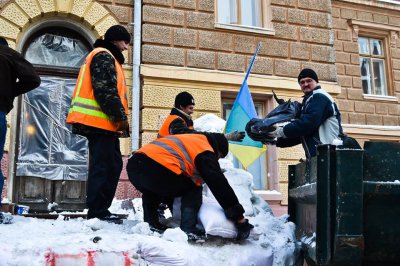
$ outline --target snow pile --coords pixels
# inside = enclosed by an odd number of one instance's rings
[[[29,266],[56,265],[89,265],[89,260],[93,261],[93,265],[192,265],[196,266],[207,265],[234,265],[238,266],[257,265],[261,266],[272,265],[277,266],[294,265],[295,243],[294,224],[287,221],[288,216],[274,217],[267,203],[254,193],[252,186],[252,175],[242,169],[235,169],[229,160],[220,160],[220,165],[225,171],[225,175],[246,210],[246,218],[255,226],[248,240],[237,242],[219,237],[212,237],[203,244],[193,244],[188,242],[185,233],[181,231],[179,227],[166,230],[162,235],[151,231],[148,224],[143,222],[143,212],[140,199],[132,200],[133,209],[121,209],[121,201],[115,200],[109,211],[114,213],[128,214],[128,218],[120,225],[108,223],[97,219],[86,220],[82,218],[72,219],[67,219],[61,214],[57,220],[49,220],[14,216],[13,224],[0,224],[0,266],[7,265]],[[226,219],[220,206],[216,205],[211,192],[205,189],[205,205],[211,203],[216,209],[212,215],[208,214],[202,219],[204,227],[211,234],[228,237],[234,237],[236,233],[233,224]],[[206,131],[222,132],[225,121],[211,115],[207,115],[195,121],[200,131],[199,126]],[[207,212],[211,209],[201,207]]]

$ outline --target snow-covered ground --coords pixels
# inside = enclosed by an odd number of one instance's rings
[[[63,215],[59,216],[57,220],[49,220],[19,216],[14,216],[13,224],[0,224],[0,266],[7,265],[31,266],[40,265],[150,265],[230,265],[244,266],[251,265],[293,265],[294,261],[295,247],[294,224],[287,221],[287,215],[276,217],[272,215],[269,207],[252,189],[252,175],[243,170],[234,168],[229,160],[220,160],[221,167],[226,170],[224,173],[246,211],[246,216],[255,227],[251,233],[250,238],[240,243],[220,237],[212,237],[204,243],[188,243],[186,235],[178,227],[168,230],[161,234],[151,232],[147,223],[143,223],[143,214],[141,206],[141,198],[132,200],[133,209],[121,209],[121,201],[115,200],[109,211],[114,213],[127,214],[128,218],[121,225],[108,223],[97,219],[88,220],[81,218],[65,220]],[[235,230],[230,222],[220,215],[222,210],[215,202],[211,193],[205,188],[204,192],[205,202],[200,211],[200,220],[208,232],[227,237],[234,236]],[[203,131],[221,132],[221,121],[207,115],[200,124],[208,124],[209,128]]]

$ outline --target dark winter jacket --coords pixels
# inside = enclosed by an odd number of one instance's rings
[[[188,127],[193,127],[193,121],[190,116],[184,113],[176,108],[172,108],[170,114],[171,115],[176,115],[183,119],[178,118],[172,121],[169,128],[169,131],[171,135],[179,134],[192,133],[196,133],[197,131],[193,129],[192,129]]]
[[[300,113],[298,114],[296,119],[283,127],[283,131],[286,137],[287,138],[278,138],[276,145],[279,147],[290,147],[302,143],[307,159],[316,155],[316,146],[320,144],[332,144],[334,139],[341,139],[343,133],[341,123],[341,116],[336,104],[331,96],[318,85],[310,94],[304,96]]]
[[[127,120],[127,116],[118,93],[117,84],[117,74],[113,57],[108,52],[100,52],[94,56],[90,65],[91,76],[94,95],[103,112],[105,113],[115,122]],[[120,133],[100,129],[81,124],[73,124],[72,128],[73,133],[82,135],[97,134],[103,134],[121,137]],[[105,48],[110,51],[115,58],[120,64],[124,64],[124,58],[121,52],[117,48],[116,46],[109,42],[98,38],[94,44],[95,48],[100,47]]]
[[[5,45],[0,45],[0,112],[8,113],[13,107],[14,98],[39,86],[41,82],[41,80],[33,66],[19,54],[19,53]]]

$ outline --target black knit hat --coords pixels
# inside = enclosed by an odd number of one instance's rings
[[[318,83],[319,81],[318,82],[318,77],[315,71],[311,69],[307,68],[306,68],[302,70],[298,76],[298,81],[299,83],[301,79],[306,78],[310,78],[314,80]]]
[[[217,142],[218,150],[222,155],[222,157],[224,157],[228,154],[229,150],[229,146],[228,141],[225,136],[224,134],[218,133],[211,133],[216,141]]]
[[[182,92],[176,95],[174,105],[174,107],[179,109],[181,107],[179,106],[185,107],[189,105],[195,105],[194,99],[192,95],[189,93],[185,91]]]
[[[123,26],[119,25],[113,25],[115,26],[111,26],[106,32],[104,36],[104,39],[107,41],[121,41],[121,40],[129,43],[131,41],[131,37],[128,31]]]

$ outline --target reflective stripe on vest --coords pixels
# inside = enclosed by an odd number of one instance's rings
[[[200,134],[179,134],[158,139],[144,146],[137,151],[145,154],[152,159],[177,174],[181,174],[183,173],[190,178],[197,185],[199,186],[204,182],[194,164],[195,159],[197,155],[205,151],[209,151],[213,152],[213,150],[205,136]]]
[[[68,124],[78,123],[103,129],[117,132],[118,124],[112,121],[107,114],[104,113],[98,103],[95,99],[93,93],[93,88],[91,83],[90,64],[94,56],[100,52],[106,52],[113,56],[107,49],[101,48],[95,48],[86,58],[84,65],[82,65],[75,88],[71,105],[67,119]],[[125,77],[122,67],[117,60],[114,59],[117,77],[117,87],[120,98],[125,110],[126,114],[128,114],[128,104],[126,92]]]

